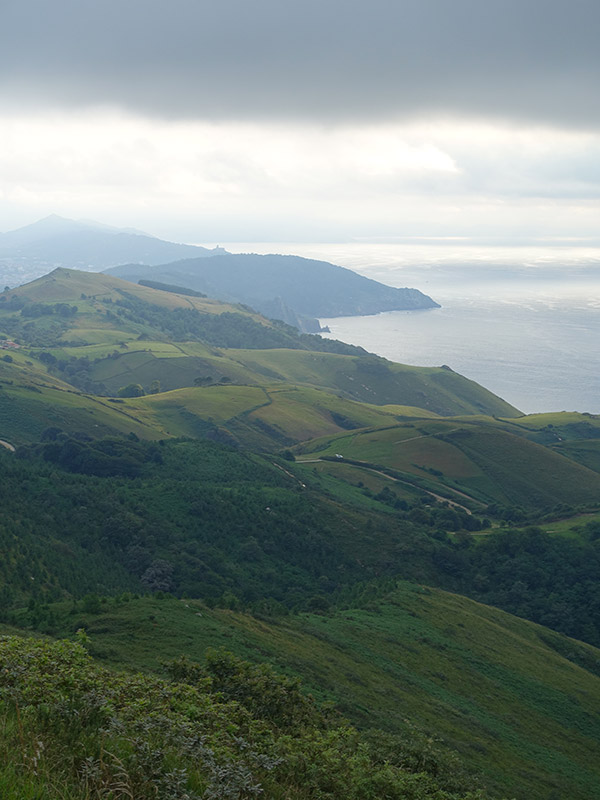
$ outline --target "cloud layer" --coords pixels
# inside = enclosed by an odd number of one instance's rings
[[[589,129],[600,127],[600,104],[596,102],[600,79],[600,4],[595,0],[427,0],[302,0],[212,0],[103,0],[4,0],[0,9],[0,97],[14,108],[43,104],[70,107],[108,105],[162,118],[328,120],[332,122],[359,122],[445,115],[491,117]]]
[[[469,124],[434,125],[389,123],[338,126],[188,121],[157,121],[124,114],[80,112],[0,118],[0,219],[5,230],[53,212],[71,217],[86,216],[189,241],[293,239],[345,237],[433,235],[588,236],[596,234],[600,179],[600,137],[588,133]]]

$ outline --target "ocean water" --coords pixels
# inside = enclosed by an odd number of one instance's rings
[[[567,410],[600,413],[600,248],[569,244],[520,247],[483,246],[451,241],[422,244],[356,242],[339,244],[275,243],[227,244],[231,252],[290,253],[331,261],[393,286],[408,286],[420,289],[442,305],[440,309],[412,312],[391,312],[365,317],[342,317],[320,320],[331,329],[329,336],[362,346],[370,351],[402,363],[427,366],[445,365],[485,386],[526,413]]]

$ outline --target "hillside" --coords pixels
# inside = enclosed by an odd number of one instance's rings
[[[0,452],[5,498],[0,511],[0,537],[6,560],[0,568],[4,604],[42,602],[70,595],[161,589],[217,601],[232,591],[245,603],[257,602],[265,596],[288,607],[302,606],[324,592],[327,604],[362,580],[400,575],[418,580],[436,580],[444,575],[431,559],[433,552],[448,553],[452,545],[431,538],[432,530],[412,522],[407,513],[399,513],[342,482],[321,479],[274,455],[262,457],[209,441],[137,442],[133,439],[87,440],[83,437],[69,438],[56,427],[45,430],[42,443],[19,449],[16,455],[4,449]],[[411,557],[398,557],[404,547],[414,552]]]
[[[33,279],[57,266],[76,269],[99,270],[128,261],[149,264],[159,264],[171,260],[209,256],[224,252],[218,248],[214,250],[164,241],[137,231],[124,230],[82,220],[76,221],[52,215],[37,222],[15,230],[0,234],[0,281],[2,286],[7,284],[11,286]]]
[[[251,797],[346,800],[374,800],[383,793],[392,800],[410,797],[421,800],[487,800],[457,758],[449,757],[421,741],[405,742],[387,736],[391,759],[383,758],[380,744],[302,694],[298,681],[277,674],[266,666],[255,666],[226,653],[210,653],[202,667],[181,659],[171,664],[168,679],[106,671],[91,660],[84,648],[88,637],[81,631],[81,643],[26,640],[12,636],[0,638],[0,722],[4,736],[0,737],[0,785],[4,800],[28,800],[60,797],[66,800],[85,800],[91,797],[126,797],[140,800],[240,800]]]
[[[497,414],[511,417],[519,412],[493,394],[450,370],[400,366],[368,354],[360,348],[316,336],[300,334],[295,328],[268,320],[242,306],[132,284],[115,277],[72,270],[59,269],[18,289],[0,294],[0,333],[19,344],[2,361],[0,376],[4,390],[2,434],[10,441],[35,441],[45,427],[55,424],[71,433],[85,431],[90,406],[103,418],[95,423],[101,436],[111,431],[103,426],[109,415],[115,419],[114,432],[121,431],[127,418],[133,422],[128,430],[148,438],[171,435],[171,431],[192,435],[226,422],[234,441],[267,449],[340,430],[375,424],[376,418],[344,400],[377,405],[422,406],[428,414]],[[292,398],[295,385],[299,402],[282,417],[271,395],[260,394],[258,402],[253,386],[269,392],[278,382],[287,387],[287,397]],[[325,409],[316,413],[324,421],[299,433],[293,414],[306,415],[311,402]],[[140,386],[140,391],[153,394],[138,405],[131,400],[109,403],[127,385]],[[234,412],[227,417],[228,401],[216,415],[209,409],[227,395],[234,403]],[[309,387],[328,394],[315,395],[300,397]],[[59,412],[66,405],[73,410],[72,418]],[[255,406],[272,406],[270,412]],[[30,425],[21,424],[29,416]],[[179,394],[165,393],[187,389]]]
[[[434,481],[412,477],[344,461],[290,462],[288,454],[259,456],[215,442],[186,440],[140,442],[134,437],[94,440],[82,433],[71,438],[56,426],[43,430],[40,443],[0,453],[5,497],[0,513],[0,537],[6,561],[0,570],[0,600],[6,609],[34,602],[36,620],[45,625],[48,618],[42,606],[50,600],[93,592],[109,595],[120,591],[162,590],[229,605],[233,594],[245,607],[328,608],[363,595],[365,580],[377,596],[386,580],[399,576],[458,591],[600,646],[600,610],[594,600],[600,580],[598,508],[553,525],[573,508],[562,504],[527,510],[484,504]],[[509,519],[530,520],[525,530],[511,530],[505,525]]]
[[[595,644],[600,642],[598,515],[600,473],[593,467],[600,420],[587,414],[523,415],[499,398],[449,369],[407,367],[265,318],[247,307],[177,290],[177,284],[144,287],[113,276],[62,269],[0,296],[0,428],[3,499],[0,509],[0,617],[8,631],[67,637],[85,627],[92,653],[113,668],[161,672],[163,660],[185,655],[202,662],[206,647],[223,645],[252,663],[244,665],[220,653],[204,667],[179,661],[175,685],[160,678],[109,677],[70,644],[40,646],[0,640],[0,665],[8,652],[25,657],[33,672],[14,688],[12,665],[1,677],[22,705],[0,707],[1,725],[45,744],[42,760],[15,736],[0,737],[3,763],[43,763],[25,785],[22,771],[0,767],[0,792],[11,800],[43,796],[44,786],[57,786],[67,800],[82,800],[82,764],[71,755],[83,753],[105,796],[127,772],[127,792],[171,800],[235,785],[235,800],[259,782],[268,798],[307,797],[482,800],[471,771],[479,772],[492,797],[589,799],[600,789],[594,757],[600,735],[594,716],[600,703],[595,649],[474,602],[481,599]],[[195,698],[175,723],[185,728],[210,714],[220,749],[209,775],[162,739],[168,713],[162,705],[161,731],[137,740],[143,754],[160,745],[166,754],[155,772],[135,768],[130,725],[139,726],[140,687],[152,696]],[[71,741],[60,712],[65,686],[36,665],[41,651],[46,663],[78,663],[78,673],[108,701],[128,735],[110,739],[111,757],[102,756],[107,727],[85,709],[89,693],[70,695],[83,723]],[[253,665],[266,660],[349,717],[358,730],[338,726],[339,718],[298,700],[303,723],[287,738],[290,716],[265,719],[255,702],[267,685],[298,699],[298,686]],[[246,737],[270,735],[269,770],[240,757],[230,737],[240,724]],[[33,680],[46,704],[27,692]]]
[[[341,433],[307,442],[298,447],[299,458],[343,459],[346,463],[386,470],[396,479],[440,492],[446,497],[462,503],[461,497],[485,504],[517,507],[526,511],[549,508],[559,503],[574,505],[597,504],[600,498],[600,476],[598,472],[569,458],[569,449],[545,446],[531,440],[526,416],[515,422],[490,419],[451,418],[447,420],[413,419],[372,429]]]
[[[227,254],[218,258],[190,259],[150,268],[131,264],[110,269],[108,273],[133,281],[148,279],[190,287],[227,302],[244,302],[269,317],[280,318],[282,305],[303,317],[328,317],[371,314],[392,310],[437,308],[438,304],[416,289],[401,289],[390,287],[334,264],[286,255]]]
[[[415,750],[429,739],[429,763],[436,762],[434,737],[459,754],[461,761],[482,774],[483,782],[495,796],[545,800],[551,796],[588,800],[600,792],[600,771],[595,755],[599,743],[600,679],[597,673],[599,651],[499,611],[446,592],[403,583],[367,609],[352,608],[329,615],[302,615],[276,619],[251,617],[234,611],[214,609],[190,600],[126,598],[99,604],[93,612],[55,607],[55,631],[62,635],[84,625],[90,637],[92,654],[109,665],[162,673],[162,662],[183,654],[202,663],[206,648],[222,647],[251,662],[268,661],[289,676],[297,676],[319,700],[330,700],[361,729],[379,729],[401,737],[396,747],[410,743]],[[383,750],[390,745],[381,734],[376,741]]]
[[[120,339],[149,338],[202,341],[219,346],[273,347],[312,348],[327,352],[366,353],[362,348],[327,339],[302,335],[294,327],[268,320],[249,308],[224,303],[201,296],[194,296],[133,284],[111,276],[57,268],[47,275],[13,290],[7,290],[0,294],[0,323],[6,332],[23,344],[51,347],[60,344],[78,347],[85,344],[110,343]]]

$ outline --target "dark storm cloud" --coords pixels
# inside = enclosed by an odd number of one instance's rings
[[[435,113],[489,115],[554,124],[593,127],[600,125],[599,66],[600,1],[596,0],[313,0],[102,0],[0,0],[0,98],[15,105],[39,104],[73,106],[107,103],[162,117],[321,119],[326,121],[380,119]]]

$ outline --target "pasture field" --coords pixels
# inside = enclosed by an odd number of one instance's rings
[[[512,504],[525,507],[551,507],[557,503],[582,504],[597,504],[600,497],[600,476],[591,470],[561,456],[551,449],[514,435],[487,427],[470,427],[448,434],[447,438],[473,460],[491,481],[500,487]]]
[[[417,503],[426,491],[422,488],[389,478],[381,473],[354,465],[330,461],[309,462],[296,461],[294,471],[298,476],[306,475],[304,479],[307,483],[318,478],[318,486],[320,490],[328,493],[346,503],[378,510],[392,514],[396,513],[394,508],[371,498],[386,488],[393,492],[397,498],[411,504]]]
[[[597,473],[549,448],[507,432],[498,425],[459,420],[436,420],[426,419],[373,430],[354,431],[333,437],[321,437],[296,448],[301,457],[309,455],[334,457],[338,454],[348,459],[362,461],[436,481],[439,485],[461,490],[475,499],[507,505],[521,506],[526,509],[551,507],[560,502],[572,504],[597,504],[600,497],[600,481]]]
[[[44,429],[51,427],[57,427],[72,434],[81,432],[98,437],[119,435],[126,436],[133,433],[140,438],[156,439],[161,437],[161,432],[145,422],[134,412],[102,398],[97,398],[66,390],[34,386],[4,386],[0,392],[0,437],[16,445],[39,441]]]
[[[336,434],[350,426],[365,426],[379,423],[391,417],[378,407],[354,402],[314,389],[292,386],[215,385],[211,386],[182,389],[126,400],[124,408],[148,424],[172,435],[198,435],[198,424],[221,425],[244,445],[274,450],[302,441],[311,435]]]
[[[151,341],[128,338],[125,340],[111,339],[105,336],[103,340],[98,343],[74,347],[49,348],[50,352],[57,358],[68,358],[72,357],[79,358],[86,357],[91,360],[106,358],[116,352],[120,354],[149,350],[158,358],[162,357],[173,358],[187,355],[179,345],[164,341]],[[115,331],[115,336],[120,332]]]
[[[554,450],[562,455],[571,459],[596,472],[600,472],[600,440],[580,440],[578,441],[568,441],[553,446]]]
[[[194,435],[198,421],[219,424],[270,401],[263,388],[250,386],[211,386],[213,387],[179,389],[154,395],[148,395],[144,397],[128,399],[125,404],[125,410],[129,411],[150,426],[156,426],[162,429],[166,435],[183,436]]]
[[[79,358],[86,356],[92,358],[105,357],[121,346],[128,346],[136,341],[137,337],[136,332],[126,328],[119,329],[112,327],[93,327],[97,324],[96,320],[87,320],[83,319],[80,326],[65,331],[58,341],[64,341],[67,346],[74,342],[77,346],[56,347],[48,348],[57,358],[73,356]]]
[[[568,426],[577,425],[583,423],[594,427],[600,429],[600,417],[597,415],[592,415],[588,413],[572,412],[561,411],[561,412],[542,413],[526,415],[517,419],[511,420],[512,423],[523,427],[540,430],[549,426],[561,429]]]
[[[443,368],[428,368],[407,366],[372,357],[361,357],[297,350],[257,350],[247,351],[231,349],[227,353],[260,375],[291,383],[302,383],[329,389],[352,399],[378,405],[395,405],[424,409],[422,416],[448,416],[485,413],[508,417],[518,414],[517,410],[479,385]]]

